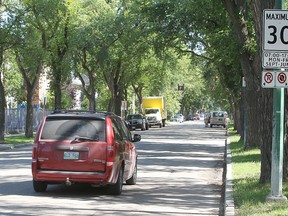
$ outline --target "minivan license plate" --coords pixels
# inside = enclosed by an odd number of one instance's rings
[[[79,152],[64,152],[64,159],[79,159]]]

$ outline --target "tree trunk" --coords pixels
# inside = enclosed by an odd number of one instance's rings
[[[144,85],[143,83],[140,83],[137,88],[132,82],[132,86],[136,95],[138,99],[139,105],[140,105],[139,108],[139,113],[140,113],[144,114],[141,112],[143,112],[142,107],[142,99],[143,97],[142,92]]]
[[[122,68],[121,67],[121,60],[119,60],[111,70],[104,73],[105,80],[109,87],[109,89],[111,93],[111,98],[109,102],[108,112],[109,111],[113,112],[117,115],[121,116],[121,104],[123,99],[124,93],[124,83],[124,73]]]
[[[243,136],[243,125],[241,124],[243,119],[241,119],[240,114],[240,110],[241,104],[240,106],[239,101],[232,96],[233,98],[231,105],[232,103],[232,105],[234,122],[234,129],[236,129],[239,134],[240,134],[242,138]]]
[[[0,143],[4,143],[4,139],[5,125],[5,104],[6,106],[5,93],[4,88],[1,78],[0,80]],[[1,69],[0,71],[0,78],[1,76]]]
[[[119,116],[120,116],[122,115],[121,110],[122,112],[121,108],[123,97],[123,92],[121,89],[121,92],[118,92],[117,97],[115,99],[115,114]]]
[[[62,80],[62,75],[60,69],[57,65],[57,61],[53,60],[52,67],[53,80],[53,84],[54,98],[55,96],[54,101],[55,110],[61,110],[62,108],[62,90],[61,86],[63,85]]]
[[[78,77],[81,82],[84,95],[86,96],[89,101],[89,110],[96,111],[96,101],[95,96],[96,94],[95,85],[96,76],[96,72],[93,68],[95,67],[89,67],[88,61],[87,58],[87,53],[86,49],[83,49],[79,54],[80,59],[82,66],[82,67],[86,72],[88,74],[89,80],[89,86],[86,86],[85,79],[84,81],[83,75],[78,72],[80,71],[76,71],[76,73]],[[89,91],[90,88],[90,93]]]
[[[31,138],[33,137],[33,102],[34,88],[30,86],[26,86],[27,90],[27,108],[26,112],[27,112],[26,116],[26,120],[25,135],[26,137]]]
[[[258,96],[257,110],[260,114],[258,119],[259,131],[257,135],[260,137],[259,143],[261,147],[261,168],[260,183],[266,183],[271,181],[271,161],[272,139],[272,124],[273,108],[272,104],[273,98],[273,91],[270,89],[264,89],[260,87],[261,79],[260,73],[262,70],[261,62],[262,44],[262,14],[264,9],[270,8],[274,8],[275,0],[267,0],[263,1],[251,1],[250,5],[252,9],[253,18],[254,22],[254,27],[256,34],[256,39],[258,47],[256,55],[254,57],[253,63],[255,86],[257,86],[257,89],[260,89]]]
[[[88,70],[89,76],[89,84],[90,94],[85,88],[85,83],[82,77],[81,76],[82,87],[84,91],[84,93],[88,99],[89,101],[89,110],[94,111],[96,111],[96,102],[95,95],[96,97],[95,85],[95,81],[96,77],[95,76],[96,74],[97,73],[92,70]]]
[[[246,8],[245,9],[244,1],[238,1],[224,0],[227,11],[231,19],[235,32],[236,32],[238,44],[241,50],[240,61],[243,73],[247,84],[246,93],[247,127],[246,128],[247,139],[246,147],[261,147],[261,169],[260,182],[263,183],[269,182],[271,178],[271,153],[272,131],[272,90],[262,89],[260,83],[261,59],[261,40],[262,34],[261,30],[262,18],[261,14],[264,8],[274,8],[270,1],[251,1],[250,5],[253,10],[253,16],[255,23],[256,39],[258,46],[257,53],[254,55],[250,53],[244,46],[249,42],[251,36],[248,29],[247,23],[243,14]]]
[[[3,55],[3,49],[4,48],[0,47],[0,143],[4,143],[4,139],[5,125],[5,109],[6,105],[5,94],[4,86],[2,82],[2,73]]]

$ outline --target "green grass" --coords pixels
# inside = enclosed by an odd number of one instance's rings
[[[34,141],[34,138],[26,138],[26,137],[22,135],[18,135],[16,136],[5,136],[4,143],[5,144],[16,144],[31,143]]]
[[[243,141],[241,141],[239,135],[233,134],[235,135],[230,136],[231,145],[232,161],[233,189],[233,195],[235,203],[235,211],[237,216],[269,216],[276,216],[288,215],[288,205],[287,201],[275,202],[267,202],[266,199],[270,192],[271,184],[259,184],[261,162],[260,151],[259,149],[251,149],[244,151],[243,148]],[[283,193],[284,195],[288,193],[288,183],[283,181]],[[229,133],[232,134],[230,130],[229,128]]]

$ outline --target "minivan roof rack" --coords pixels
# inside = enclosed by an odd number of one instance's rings
[[[89,110],[71,110],[59,109],[55,109],[53,113],[52,114],[67,113],[95,113],[95,111]]]
[[[85,110],[71,110],[59,109],[55,109],[54,112],[50,113],[53,114],[59,114],[63,113],[61,114],[70,113],[83,113],[98,114],[96,113],[106,115],[112,116],[110,115],[115,115],[115,113],[106,111],[101,111]]]

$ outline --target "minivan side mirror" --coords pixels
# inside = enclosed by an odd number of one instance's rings
[[[133,142],[137,142],[141,141],[141,135],[138,134],[134,134],[133,137]]]

